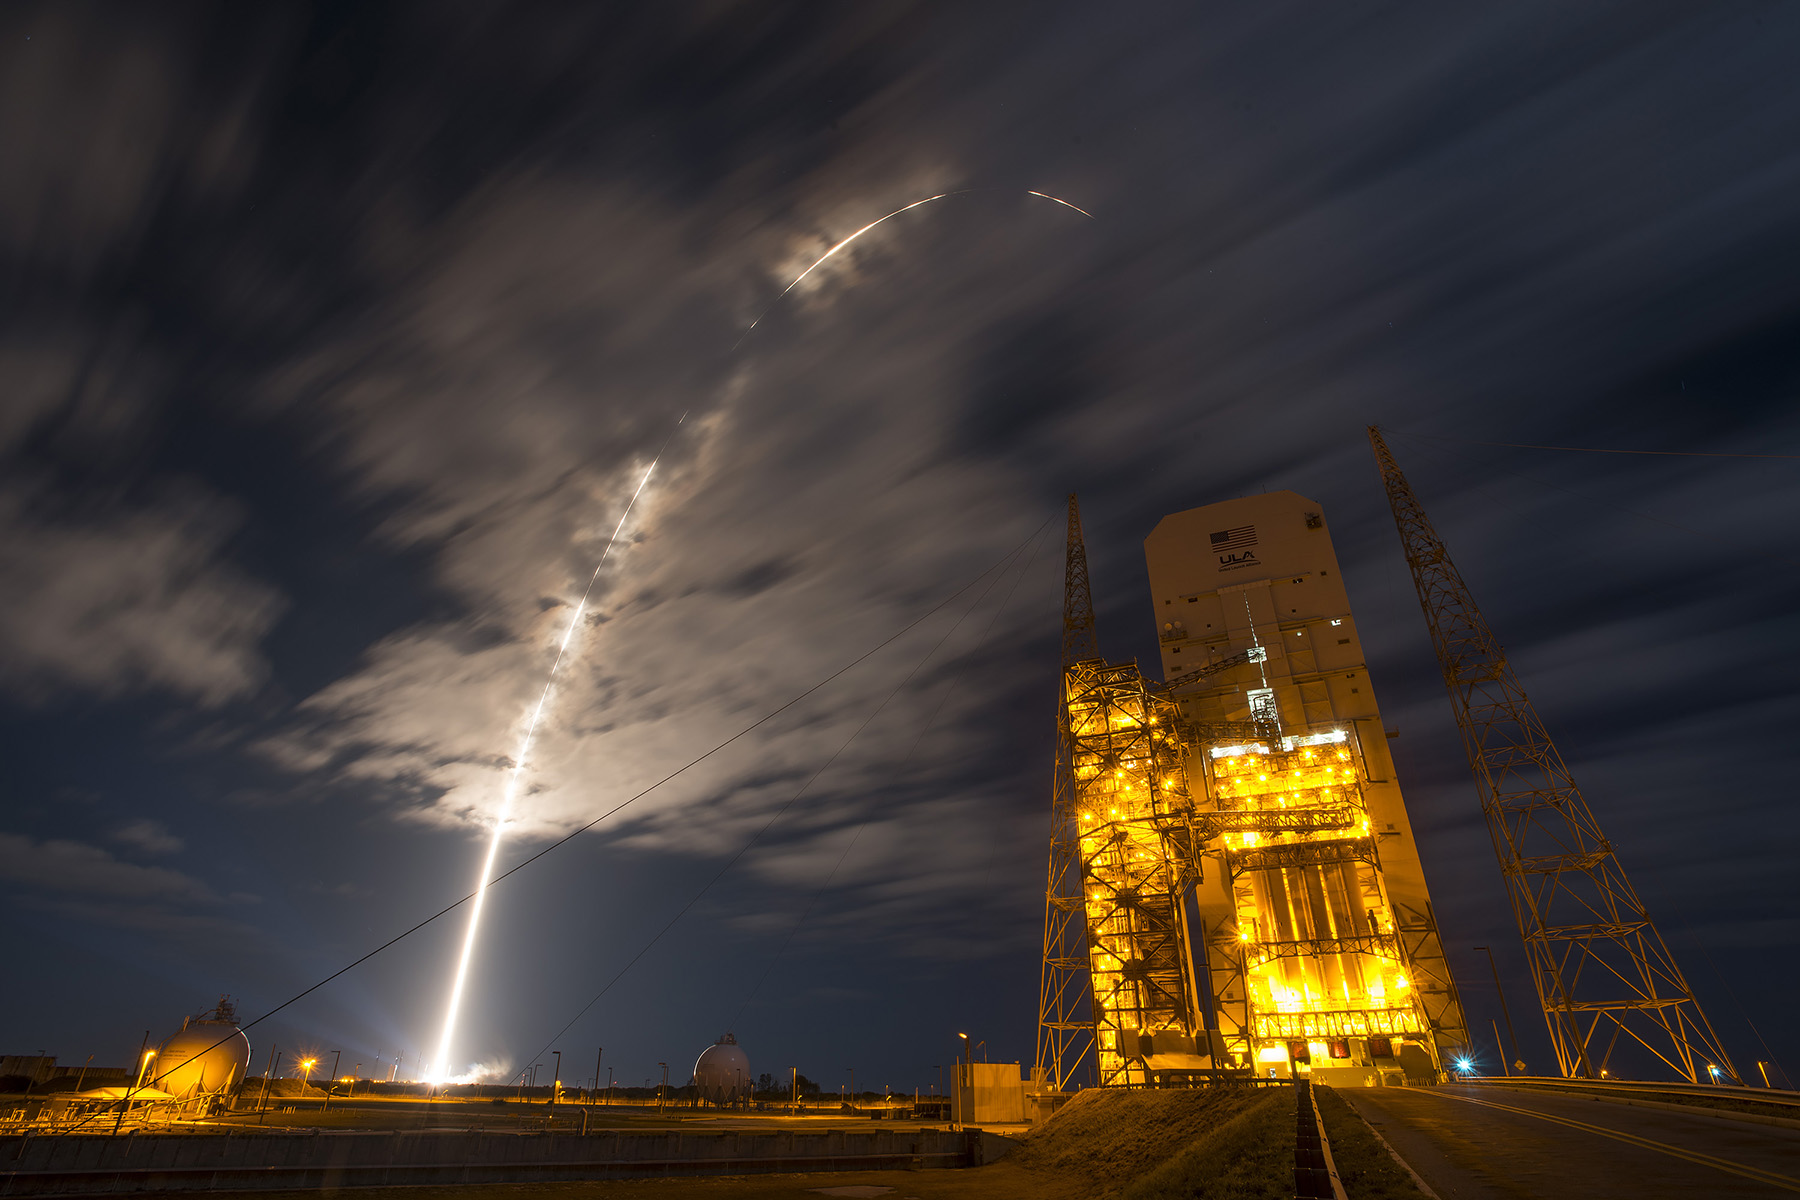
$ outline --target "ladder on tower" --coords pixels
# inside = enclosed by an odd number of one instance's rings
[[[1742,1082],[1493,634],[1376,426],[1368,432],[1457,721],[1560,1068],[1565,1077],[1600,1078],[1621,1038],[1628,1038],[1692,1083],[1716,1083],[1715,1070],[1736,1083]]]

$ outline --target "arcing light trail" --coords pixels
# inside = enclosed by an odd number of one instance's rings
[[[458,964],[455,971],[438,1050],[427,1076],[430,1083],[441,1083],[449,1076],[451,1048],[484,907],[485,898],[533,741],[558,675],[597,579],[638,499],[660,459],[661,450],[641,478],[617,524],[572,615],[538,701],[533,711],[504,789],[501,807],[496,817],[476,887]]]
[[[981,188],[966,188],[933,195],[911,203],[889,213],[855,231],[833,246],[797,276],[772,300],[763,309],[739,338],[733,349],[737,348],[780,301],[814,271],[857,239],[894,217],[938,200],[985,190]],[[1079,213],[1091,220],[1095,219],[1092,214],[1070,202],[1044,192],[1027,189],[1025,194],[1045,199]]]

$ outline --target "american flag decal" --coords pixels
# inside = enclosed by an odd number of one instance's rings
[[[1214,552],[1229,552],[1248,548],[1256,545],[1257,540],[1254,526],[1246,526],[1215,532],[1210,535],[1211,546]]]

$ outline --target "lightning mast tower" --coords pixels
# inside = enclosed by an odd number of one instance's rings
[[[1623,1035],[1692,1082],[1710,1082],[1714,1065],[1736,1082],[1742,1082],[1628,878],[1460,575],[1377,428],[1367,429],[1446,684],[1563,1076],[1598,1078]]]
[[[1079,852],[1079,819],[1069,751],[1067,708],[1059,685],[1056,748],[1053,783],[1051,842],[1046,893],[1043,958],[1040,982],[1040,1015],[1034,1083],[1065,1091],[1092,1048],[1094,1030],[1087,968],[1088,962]],[[1100,658],[1077,496],[1069,495],[1061,668],[1064,674],[1077,662]]]

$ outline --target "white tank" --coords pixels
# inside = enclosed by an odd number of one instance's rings
[[[694,1078],[699,1095],[703,1100],[724,1104],[750,1098],[754,1085],[748,1058],[731,1033],[727,1032],[718,1041],[699,1056],[694,1069]]]
[[[236,1027],[234,1010],[229,1001],[222,999],[220,1005],[212,1012],[186,1022],[183,1029],[168,1039],[158,1049],[147,1079],[154,1087],[183,1099],[227,1092],[243,1079],[251,1053],[247,1037]]]

